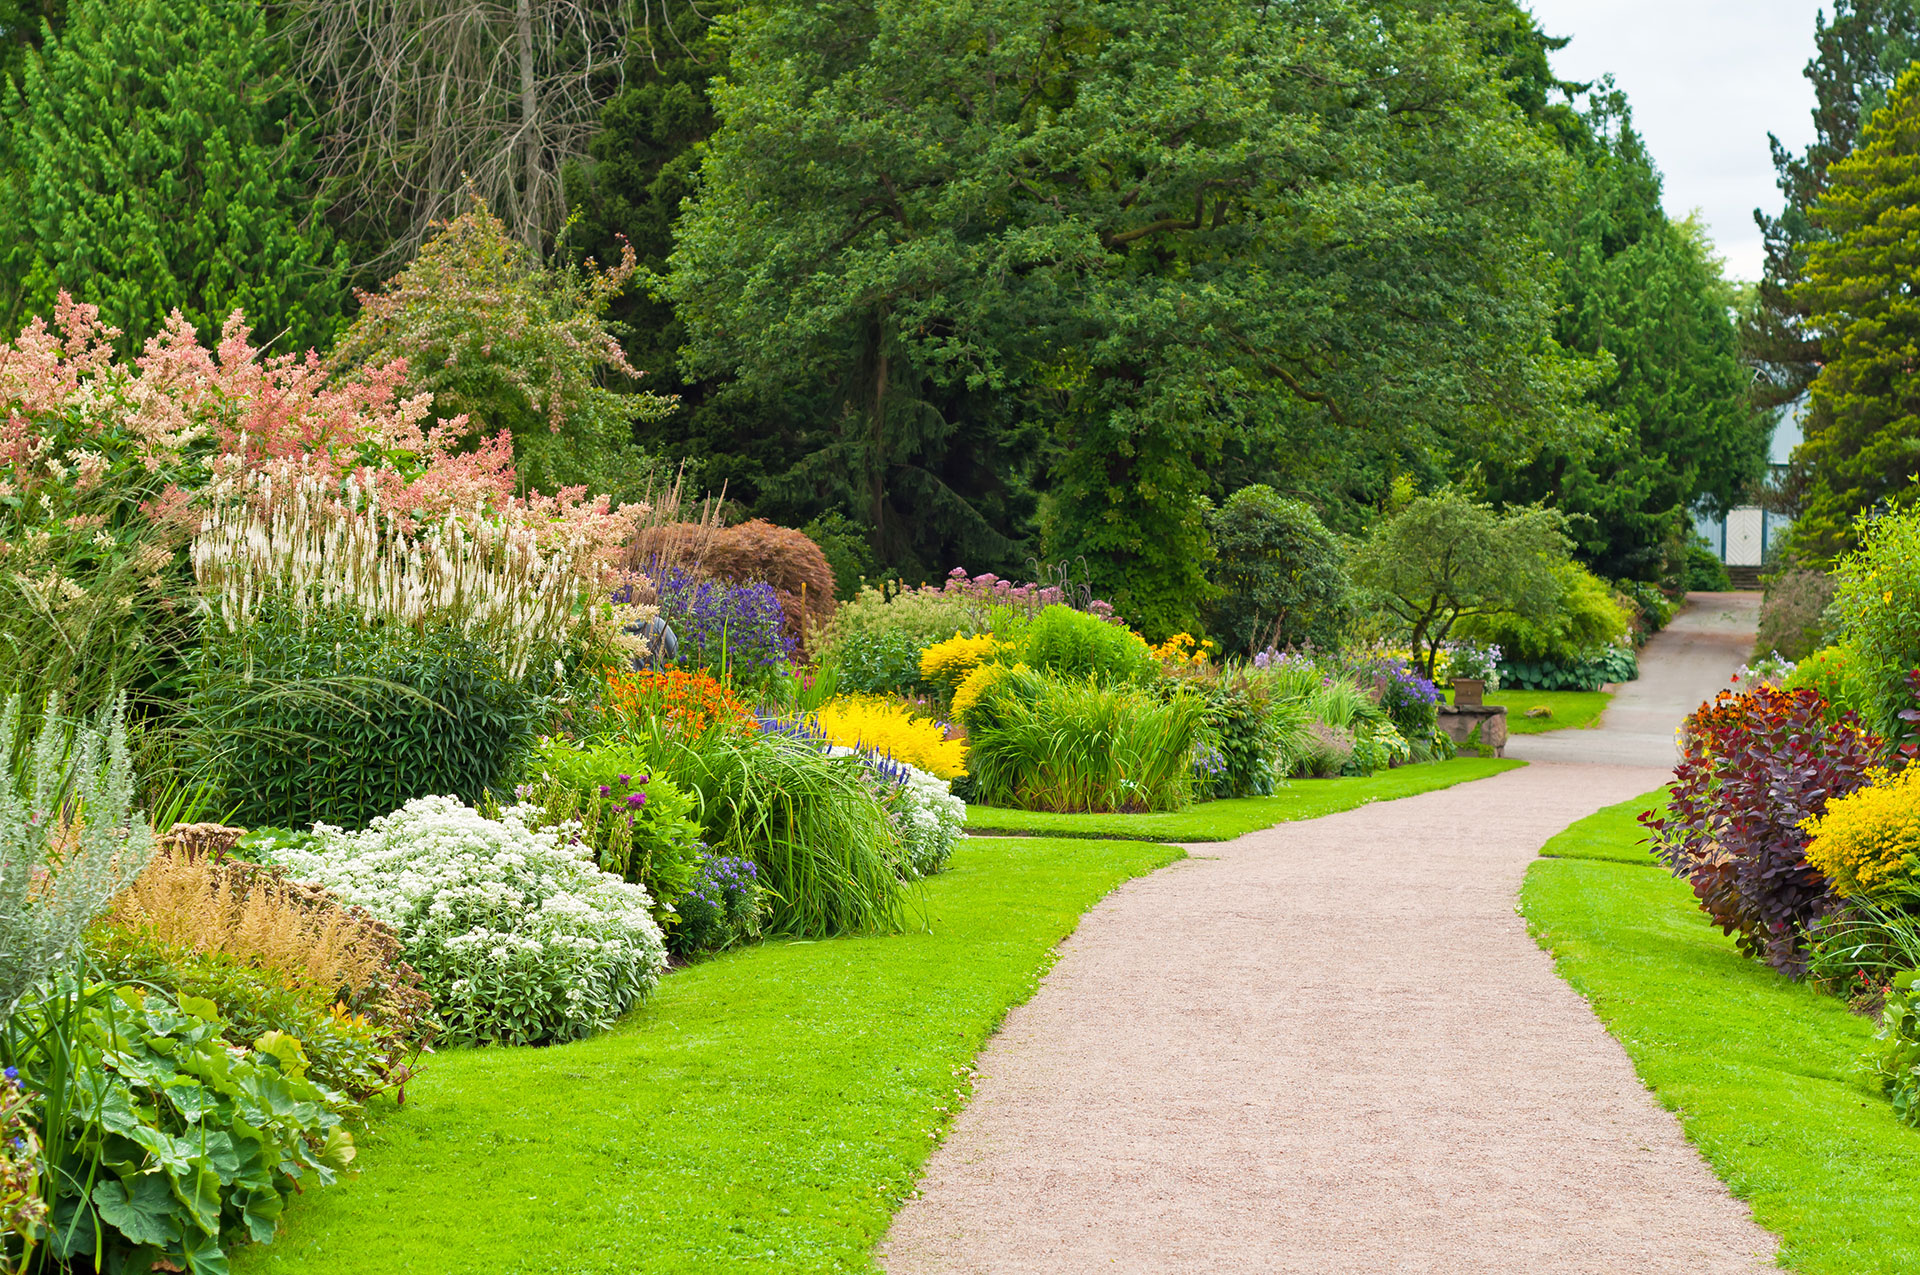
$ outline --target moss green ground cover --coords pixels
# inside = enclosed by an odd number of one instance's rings
[[[767,943],[671,974],[651,1001],[607,1034],[563,1047],[450,1052],[433,1058],[404,1108],[379,1116],[360,1138],[359,1176],[296,1200],[274,1245],[245,1249],[234,1268],[243,1273],[549,1273],[871,1271],[869,1254],[964,1095],[971,1061],[1008,1008],[1030,995],[1054,948],[1090,906],[1119,883],[1182,857],[1179,849],[1130,841],[962,842],[948,871],[928,882],[921,900],[928,931],[873,938]]]
[[[1783,1238],[1783,1264],[1811,1275],[1861,1275],[1920,1271],[1920,1132],[1898,1125],[1885,1098],[1854,1066],[1873,1040],[1874,1024],[1829,998],[1738,955],[1731,941],[1709,926],[1688,889],[1634,845],[1641,836],[1634,817],[1652,797],[1610,808],[1574,825],[1549,844],[1526,878],[1522,910],[1570,983],[1588,998],[1664,1105],[1678,1113],[1688,1134],[1760,1223]]]
[[[1508,734],[1532,734],[1567,729],[1589,728],[1596,725],[1612,697],[1608,692],[1550,691],[1503,691],[1484,695],[1486,704],[1505,706],[1508,710]],[[1525,714],[1531,709],[1544,706],[1552,710],[1552,717],[1528,718]]]
[[[985,833],[1194,842],[1223,841],[1285,822],[1315,818],[1379,801],[1415,795],[1482,778],[1526,764],[1513,759],[1459,758],[1448,761],[1411,765],[1365,777],[1288,781],[1286,788],[1272,796],[1204,802],[1180,811],[1146,814],[1061,814],[969,805],[967,831]]]

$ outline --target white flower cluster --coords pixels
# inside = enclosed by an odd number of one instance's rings
[[[905,875],[911,880],[935,874],[944,868],[956,843],[963,834],[966,817],[966,803],[952,794],[948,782],[918,768],[901,765],[907,776],[890,808],[903,839]]]
[[[528,825],[537,812],[517,805],[491,821],[451,796],[418,798],[357,834],[318,824],[315,843],[274,852],[294,878],[321,885],[398,928],[409,960],[422,976],[448,1036],[458,1042],[536,1043],[572,1039],[606,1026],[655,986],[665,962],[664,943],[645,888],[598,869],[586,847],[573,841],[578,824],[536,830]]]

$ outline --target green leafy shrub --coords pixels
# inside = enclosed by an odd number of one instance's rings
[[[421,797],[354,834],[321,825],[307,844],[277,846],[274,857],[296,878],[316,884],[396,928],[410,964],[421,974],[445,1033],[455,1042],[530,1044],[570,1040],[604,1028],[655,987],[665,960],[664,940],[645,889],[603,871],[564,832],[529,828],[534,809],[509,809],[500,820],[489,819],[448,796]]]
[[[1906,1124],[1920,1127],[1920,991],[1915,985],[1920,977],[1910,970],[1893,978],[1880,1013],[1880,1046],[1869,1060],[1891,1100],[1896,1116]]]
[[[1825,639],[1825,613],[1835,594],[1835,582],[1826,573],[1802,568],[1793,568],[1780,573],[1769,582],[1762,605],[1755,647],[1756,656],[1774,653],[1796,663],[1821,647]]]
[[[1061,679],[1031,668],[1015,667],[993,680],[963,718],[969,732],[968,769],[976,799],[987,804],[1056,811],[1131,811],[1176,809],[1191,798],[1193,751],[1204,719],[1205,703],[1199,695],[1181,693],[1162,698],[1142,688]]]
[[[1254,652],[1312,644],[1326,648],[1336,644],[1350,604],[1344,554],[1339,543],[1306,503],[1283,497],[1266,485],[1253,485],[1234,492],[1207,520],[1216,556],[1212,582],[1219,592],[1208,613],[1208,626],[1227,651]]]
[[[1568,663],[1546,660],[1503,659],[1499,666],[1499,680],[1502,685],[1517,690],[1562,690],[1595,691],[1604,685],[1621,683],[1638,678],[1638,657],[1629,647],[1609,647],[1599,653]]]
[[[578,836],[592,851],[602,869],[644,886],[655,902],[655,916],[670,933],[674,909],[696,878],[704,852],[696,807],[690,796],[665,775],[655,773],[647,755],[630,743],[597,742],[577,744],[556,740],[546,742],[532,759],[533,780],[524,791],[524,800],[539,809],[541,824],[554,827],[575,820],[582,826]]]
[[[970,635],[983,631],[985,618],[965,596],[924,588],[887,593],[870,585],[861,587],[852,599],[840,605],[813,652],[817,661],[836,668],[841,691],[868,694],[911,694],[928,689],[919,671],[919,654],[927,647],[958,633]]]
[[[1200,795],[1217,799],[1272,795],[1276,780],[1300,751],[1309,715],[1301,701],[1275,698],[1261,681],[1239,672],[1221,675],[1203,675],[1189,680],[1205,701],[1201,748],[1210,751],[1216,763],[1195,776]]]
[[[1057,603],[1041,609],[1026,630],[1018,649],[1017,660],[1066,680],[1091,678],[1103,684],[1145,683],[1152,680],[1158,671],[1149,646],[1136,634],[1125,627]]]
[[[1634,614],[1631,623],[1635,644],[1642,644],[1649,636],[1664,629],[1677,609],[1677,604],[1651,582],[1628,579],[1614,581],[1615,592],[1632,606]]]
[[[1898,738],[1906,733],[1898,714],[1912,705],[1904,676],[1920,666],[1920,509],[1897,511],[1861,525],[1861,548],[1843,559],[1834,572],[1835,590],[1831,612],[1839,621],[1841,637],[1853,655],[1858,688],[1868,726],[1885,737]]]
[[[341,1124],[348,1101],[314,1082],[302,1041],[282,1033],[265,1034],[247,1046],[231,1045],[218,1007],[209,1000],[185,995],[176,1002],[141,989],[66,981],[49,994],[23,1004],[5,1023],[0,1055],[39,1096],[51,1218],[44,1246],[51,1257],[80,1266],[127,1271],[162,1257],[191,1272],[223,1272],[225,1250],[246,1239],[270,1243],[287,1197],[305,1187],[330,1184],[354,1157],[353,1141]]]
[[[1605,583],[1581,565],[1566,560],[1552,570],[1558,591],[1554,604],[1531,616],[1509,615],[1475,616],[1461,622],[1460,634],[1498,645],[1508,660],[1570,666],[1627,641],[1632,617],[1629,606]]]
[[[1864,719],[1868,703],[1866,688],[1861,678],[1862,662],[1849,645],[1820,647],[1798,662],[1784,684],[1787,689],[1810,689],[1818,693],[1826,705],[1826,714],[1829,720],[1837,720],[1843,713],[1852,712]]]
[[[867,767],[856,759],[827,757],[814,739],[796,739],[777,732],[744,733],[714,730],[693,737],[661,732],[642,742],[656,769],[697,799],[704,837],[712,853],[752,859],[769,900],[768,929],[775,933],[817,936],[884,931],[899,924],[901,903],[898,839]]]
[[[1732,581],[1725,565],[1711,547],[1702,540],[1695,538],[1686,546],[1682,588],[1686,591],[1725,592],[1732,590]]]
[[[197,659],[188,709],[198,748],[222,780],[223,804],[237,823],[268,826],[328,824],[357,829],[423,795],[452,795],[472,803],[507,788],[545,720],[557,681],[550,669],[536,665],[519,678],[510,677],[486,642],[451,629],[370,628],[335,617],[316,617],[302,629],[285,620],[260,629],[244,644],[214,639]]]

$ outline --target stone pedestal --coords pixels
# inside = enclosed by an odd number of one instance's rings
[[[1438,725],[1456,744],[1464,746],[1472,742],[1491,749],[1495,757],[1503,756],[1508,736],[1506,707],[1495,705],[1460,706],[1441,704],[1438,708]]]

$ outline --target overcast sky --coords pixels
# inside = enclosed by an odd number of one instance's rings
[[[1796,152],[1811,140],[1812,91],[1800,72],[1813,54],[1814,15],[1825,7],[1816,0],[1529,0],[1545,32],[1573,39],[1553,60],[1561,78],[1585,81],[1611,71],[1631,102],[1636,122],[1665,177],[1665,208],[1676,218],[1698,209],[1733,277],[1757,279],[1762,265],[1761,241],[1751,216],[1755,206],[1776,213],[1780,203],[1766,139],[1770,130]]]

